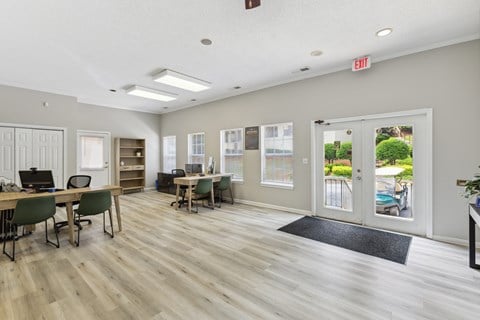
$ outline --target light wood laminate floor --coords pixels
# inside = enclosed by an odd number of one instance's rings
[[[284,233],[275,230],[300,217],[294,214],[244,205],[223,204],[221,209],[200,209],[200,214],[189,214],[182,210],[176,211],[168,205],[174,197],[156,192],[148,192],[121,196],[123,230],[112,239],[102,233],[101,215],[82,231],[81,245],[78,249],[68,244],[66,230],[61,232],[61,249],[45,245],[42,224],[34,234],[18,241],[17,262],[10,262],[4,254],[0,258],[0,319],[253,319],[480,319],[480,272],[468,268],[467,248],[414,237],[406,266]]]

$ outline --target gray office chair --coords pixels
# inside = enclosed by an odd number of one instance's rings
[[[67,183],[67,189],[82,188],[89,187],[91,182],[91,176],[85,175],[75,175],[70,177]],[[63,221],[55,223],[55,227],[57,231],[61,228],[68,225],[68,221]],[[89,219],[82,219],[78,221],[73,222],[81,229],[82,227],[80,223],[82,222],[86,222],[91,225],[92,221]],[[60,207],[66,207],[66,203],[58,203],[57,206]],[[78,205],[80,201],[75,201],[71,204],[74,205]]]
[[[182,204],[187,203],[185,199],[186,191],[188,188],[188,186],[181,185],[180,188],[180,194],[182,198],[179,202],[178,200],[178,207],[180,208]],[[185,170],[181,169],[172,169],[171,174],[172,172],[173,178],[180,177],[185,177],[186,175]],[[173,201],[170,205],[171,206],[173,206],[176,202],[177,201]]]

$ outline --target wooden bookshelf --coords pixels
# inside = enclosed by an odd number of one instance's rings
[[[125,192],[134,192],[143,191],[145,187],[145,139],[123,138],[115,138],[116,166],[116,184],[122,187]]]

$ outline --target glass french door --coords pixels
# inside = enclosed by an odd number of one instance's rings
[[[318,166],[317,185],[317,215],[328,218],[351,222],[379,228],[420,235],[426,234],[427,189],[427,161],[428,157],[426,115],[413,115],[342,122],[317,126],[316,137]]]
[[[320,200],[319,211],[316,213],[322,217],[356,223],[362,223],[361,197],[362,195],[362,145],[361,122],[347,122],[345,123],[338,123],[320,127],[317,131],[316,141],[321,142],[318,144],[320,156],[317,159],[323,159],[319,168],[320,174],[320,178],[317,182],[318,190],[318,197]]]

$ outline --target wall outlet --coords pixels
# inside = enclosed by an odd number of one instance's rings
[[[303,158],[302,160],[303,164],[308,164],[308,158]]]
[[[466,185],[467,181],[468,180],[461,179],[457,179],[456,181],[456,185],[459,186],[464,187]]]

